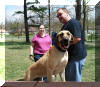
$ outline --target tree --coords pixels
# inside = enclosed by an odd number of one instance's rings
[[[87,5],[90,0],[83,0],[83,12],[82,10],[83,14],[83,31],[85,36],[85,34],[86,22],[88,23],[88,18],[87,17],[89,16],[87,16],[90,11],[93,11],[94,8],[91,8]],[[87,20],[86,21],[86,19],[87,19]]]
[[[16,14],[24,14],[24,19],[25,31],[26,39],[26,43],[29,43],[30,42],[29,37],[28,22],[27,11],[27,4],[29,3],[26,3],[26,0],[24,0],[24,11],[19,11],[15,12],[14,16]],[[36,1],[32,3],[39,3],[38,0],[34,0]],[[30,16],[29,18],[31,18]]]
[[[50,34],[51,29],[50,24],[50,0],[48,0],[48,4],[49,16],[49,36]]]
[[[29,43],[30,42],[29,37],[28,25],[27,18],[27,9],[26,0],[24,0],[24,18],[25,30],[26,39],[26,43]]]
[[[29,43],[29,31],[28,31],[28,21],[31,21],[32,24],[35,25],[36,21],[34,20],[34,17],[36,17],[36,15],[40,18],[40,22],[37,22],[39,24],[39,23],[43,23],[43,18],[44,18],[44,15],[47,8],[42,6],[36,6],[34,4],[38,4],[38,3],[41,3],[38,0],[35,0],[34,2],[28,2],[26,3],[26,0],[24,0],[24,11],[16,11],[14,15],[16,14],[24,14],[24,23],[25,23],[25,35],[26,35],[26,43]],[[34,15],[31,16],[31,15],[27,16],[27,11],[31,11],[32,13],[34,13]],[[35,14],[37,14],[35,15]]]
[[[24,14],[24,21],[25,31],[26,39],[26,43],[29,43],[30,42],[29,37],[28,24],[27,19],[28,21],[27,14],[27,7],[26,0],[24,0],[24,11],[17,11],[12,15],[20,14]]]
[[[40,19],[40,23],[43,23],[43,19],[45,14],[47,14],[45,12],[47,9],[47,7],[39,6],[38,7],[34,6],[34,3],[31,3],[27,5],[33,4],[32,5],[28,7],[28,11],[36,12],[34,13],[37,14]],[[29,18],[33,19],[33,17],[35,16],[29,16]],[[35,22],[33,20],[31,21]]]
[[[80,21],[81,17],[81,0],[76,0],[76,4],[77,3],[75,10],[76,8],[76,19]]]
[[[86,0],[83,0],[83,30],[85,36],[85,29],[86,17]]]

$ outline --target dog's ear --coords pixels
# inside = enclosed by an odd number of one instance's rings
[[[56,44],[58,41],[58,35],[57,34],[55,38],[54,39]]]
[[[58,39],[59,35],[56,35],[55,39],[54,39],[56,47],[57,45],[58,47],[59,41]]]
[[[74,38],[72,34],[71,35],[71,42],[75,41],[74,40]]]
[[[57,33],[55,32],[53,32],[52,37],[52,45],[54,45],[57,41]]]

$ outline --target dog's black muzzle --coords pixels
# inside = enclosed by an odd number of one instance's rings
[[[61,45],[64,49],[68,49],[67,48],[69,44],[69,40],[67,39],[62,39],[61,41]]]

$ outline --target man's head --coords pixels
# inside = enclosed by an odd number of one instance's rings
[[[57,16],[61,23],[65,24],[67,22],[72,18],[70,17],[69,13],[66,8],[59,8],[57,11]]]

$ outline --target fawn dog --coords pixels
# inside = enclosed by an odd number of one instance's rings
[[[64,71],[68,61],[68,54],[67,49],[70,43],[70,41],[73,41],[73,36],[69,31],[65,30],[61,31],[57,34],[57,35],[55,39],[55,45],[50,48],[38,61],[33,63],[33,64],[29,66],[25,74],[24,80],[27,81],[31,81],[36,78],[38,77],[42,77],[46,76],[49,83],[50,82],[52,81],[52,75],[54,75],[59,74],[61,79],[61,81],[65,81],[65,73]]]

